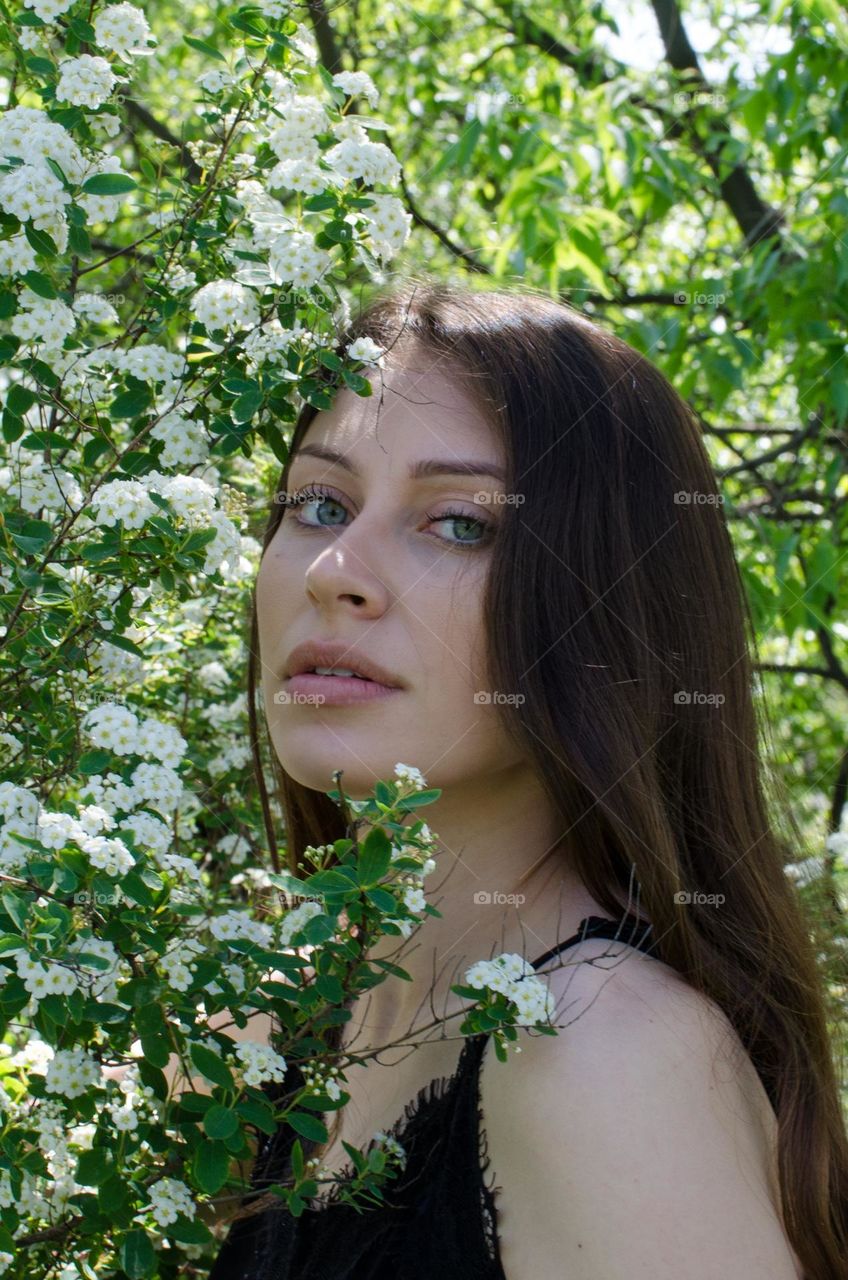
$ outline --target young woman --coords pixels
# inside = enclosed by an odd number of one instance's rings
[[[344,1139],[364,1150],[379,1132],[400,1141],[407,1164],[380,1207],[361,1210],[320,1197],[297,1221],[278,1206],[236,1221],[211,1273],[215,1280],[379,1280],[681,1279],[844,1280],[848,1250],[848,1153],[813,947],[765,808],[752,692],[751,629],[716,485],[693,413],[646,358],[569,307],[525,291],[475,292],[425,281],[386,290],[353,322],[339,347],[366,335],[386,351],[368,399],[341,388],[329,409],[302,411],[268,524],[252,619],[251,712],[259,674],[293,868],[306,848],[344,835],[342,815],[326,794],[339,768],[347,795],[362,798],[401,761],[418,767],[443,796],[427,812],[437,866],[426,889],[442,918],[427,918],[401,959],[413,982],[389,980],[352,1008],[343,1047],[381,1046],[464,1004],[448,989],[472,962],[505,951],[529,955],[557,1000],[557,1037],[521,1034],[521,1054],[499,1064],[483,1035],[461,1043],[455,1033],[345,1069]],[[264,1144],[253,1175],[257,1190],[285,1178],[287,1149],[281,1138]],[[351,1168],[333,1132],[319,1158],[329,1180]],[[396,953],[397,938],[381,938],[369,955]],[[274,823],[258,767],[274,857]],[[320,689],[322,703],[286,695]]]

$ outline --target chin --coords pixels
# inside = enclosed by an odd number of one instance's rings
[[[284,749],[276,752],[281,768],[297,783],[316,791],[327,792],[337,788],[332,774],[338,770],[343,772],[342,787],[346,796],[351,799],[362,800],[370,796],[378,779],[393,779],[395,763],[405,760],[402,753],[387,762],[383,751],[379,760],[375,760],[373,769],[368,767],[368,752],[364,750],[357,753],[348,750],[336,739],[322,750],[306,749],[296,750],[293,740],[299,735],[288,734]]]

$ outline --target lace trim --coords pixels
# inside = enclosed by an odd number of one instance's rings
[[[466,1072],[469,1063],[472,1059],[471,1046],[482,1037],[487,1038],[486,1032],[465,1037],[454,1072],[448,1076],[436,1077],[418,1091],[412,1100],[406,1103],[402,1113],[390,1128],[383,1130],[387,1135],[400,1143],[407,1150],[410,1138],[419,1129],[424,1127],[433,1109],[444,1106],[453,1095],[454,1090]],[[313,1213],[322,1213],[341,1199],[343,1191],[355,1176],[355,1166],[351,1158],[335,1176],[329,1192],[310,1199],[310,1207]],[[387,1191],[406,1190],[415,1181],[409,1177],[410,1167],[408,1162],[394,1180],[387,1184]],[[436,1142],[428,1153],[418,1174],[419,1178],[429,1165],[438,1145]],[[367,1147],[363,1148],[366,1157],[379,1144],[373,1137]],[[322,1144],[315,1143],[310,1146],[310,1152]]]

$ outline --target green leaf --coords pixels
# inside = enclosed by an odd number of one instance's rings
[[[211,45],[194,37],[188,36],[184,36],[185,43],[197,50],[219,61],[226,63],[226,57]]]
[[[30,389],[16,383],[10,389],[5,404],[20,418],[26,413],[38,399],[37,395]]]
[[[397,907],[397,902],[394,896],[387,890],[379,887],[369,888],[366,892],[366,897],[380,910],[385,913],[393,913]]]
[[[328,1140],[328,1134],[325,1125],[315,1117],[303,1112],[289,1111],[284,1119],[300,1135],[312,1141],[323,1143]]]
[[[120,1263],[130,1280],[140,1280],[153,1274],[156,1267],[156,1256],[151,1242],[146,1232],[141,1229],[133,1229],[126,1233],[122,1240],[120,1248]]]
[[[92,775],[101,773],[108,767],[112,760],[112,753],[104,750],[93,750],[83,754],[79,759],[77,767],[83,774]]]
[[[30,918],[30,900],[7,888],[0,893],[0,900],[6,912],[17,926],[22,930],[26,928]]]
[[[51,60],[33,54],[25,59],[25,66],[36,75],[46,77],[53,77],[56,73],[56,67]]]
[[[441,789],[431,789],[433,790],[423,791],[417,794],[401,798],[397,803],[397,809],[406,810],[434,803],[441,796]]]
[[[143,412],[152,402],[152,395],[151,388],[147,384],[132,387],[121,393],[114,399],[109,407],[109,413],[113,418],[128,419],[136,416]]]
[[[136,181],[128,174],[121,172],[111,172],[92,175],[82,185],[81,190],[88,194],[112,196],[126,193],[138,187]]]
[[[192,1061],[202,1075],[213,1083],[229,1089],[235,1089],[234,1079],[231,1072],[221,1056],[203,1045],[192,1043],[189,1047],[189,1053]]]
[[[166,1036],[141,1037],[141,1047],[145,1060],[157,1067],[166,1067],[170,1057],[170,1043]]]
[[[179,1214],[175,1222],[168,1226],[167,1233],[170,1238],[180,1243],[202,1245],[213,1240],[212,1234],[208,1227],[201,1221],[188,1220],[183,1214]]]
[[[242,423],[250,421],[260,409],[263,399],[262,392],[250,392],[239,396],[234,402],[231,411],[232,418],[237,422]]]
[[[237,1132],[239,1125],[238,1115],[232,1110],[220,1105],[213,1105],[205,1114],[203,1120],[203,1127],[211,1139],[225,1139]]]
[[[110,1178],[114,1171],[114,1158],[110,1152],[102,1148],[95,1148],[82,1152],[78,1159],[75,1175],[76,1182],[88,1186],[99,1186]]]
[[[458,141],[447,148],[430,172],[432,178],[447,168],[454,167],[460,172],[464,171],[483,132],[483,125],[479,119],[475,119],[463,132]]]
[[[54,240],[46,231],[35,229],[29,221],[24,224],[25,236],[36,252],[50,258],[58,256],[58,248]]]
[[[93,254],[93,250],[88,232],[82,227],[71,225],[69,229],[68,245],[72,253],[82,257],[91,257]]]
[[[230,1154],[222,1144],[217,1142],[204,1142],[196,1150],[193,1161],[195,1178],[201,1189],[211,1194],[218,1192],[227,1180],[231,1158]]]
[[[363,843],[359,859],[358,871],[359,883],[364,888],[374,886],[385,877],[391,862],[391,844],[383,828],[378,826],[371,830]]]
[[[23,281],[34,293],[43,298],[52,300],[58,297],[57,291],[48,277],[42,273],[35,270],[27,270],[21,277]]]
[[[81,41],[92,44],[96,42],[96,35],[94,27],[82,18],[76,17],[72,17],[68,24],[71,30]]]
[[[247,1122],[270,1136],[274,1135],[278,1129],[273,1116],[273,1110],[268,1106],[254,1099],[242,1098],[236,1106],[236,1112]]]

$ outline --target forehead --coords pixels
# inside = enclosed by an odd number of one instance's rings
[[[464,388],[448,360],[416,343],[397,344],[386,356],[384,368],[364,371],[372,386],[372,396],[362,398],[345,386],[336,393],[331,409],[318,412],[310,424],[301,442],[329,444],[346,452],[360,451],[367,462],[380,456],[385,463],[389,454],[405,458],[438,455],[448,458],[473,452],[475,456],[495,462],[502,461],[497,435],[476,398]]]

